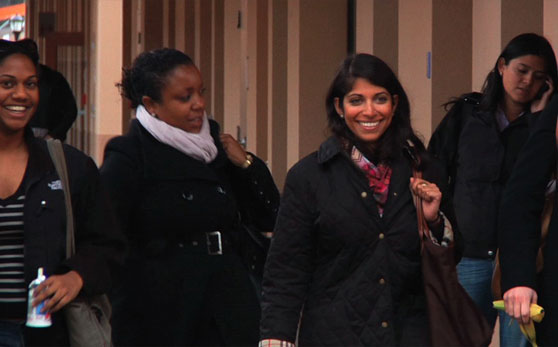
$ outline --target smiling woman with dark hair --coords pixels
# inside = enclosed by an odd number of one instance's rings
[[[117,229],[102,188],[97,168],[91,159],[72,147],[64,145],[74,216],[74,222],[66,220],[64,196],[58,175],[54,167],[44,140],[34,138],[29,123],[37,108],[39,97],[36,50],[27,41],[15,42],[0,40],[0,242],[0,346],[63,346],[69,343],[62,309],[79,295],[85,297],[108,292],[113,276],[125,247]],[[27,311],[27,289],[30,282],[36,277],[39,266],[43,268],[47,278],[36,290],[33,307],[44,302],[44,310],[51,313],[53,325],[47,328],[24,328]],[[66,225],[70,222],[75,224],[76,253],[66,260]]]
[[[452,216],[447,200],[442,203],[443,174],[429,157],[411,126],[409,102],[406,93],[391,69],[379,58],[366,54],[358,54],[345,59],[331,85],[326,98],[327,119],[333,136],[324,142],[317,151],[304,158],[289,171],[264,275],[262,301],[261,346],[293,346],[300,326],[298,341],[300,346],[367,346],[430,345],[430,339],[425,295],[422,286],[420,249],[421,245],[413,196],[420,196],[425,217],[434,235],[440,240],[453,234],[446,215]],[[425,179],[413,179],[411,159],[404,155],[410,149],[409,142],[416,149]]]

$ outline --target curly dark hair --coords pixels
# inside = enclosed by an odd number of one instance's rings
[[[420,155],[425,151],[423,143],[416,135],[411,126],[409,100],[402,86],[396,76],[388,65],[376,56],[365,54],[349,55],[341,65],[329,89],[326,99],[326,109],[329,128],[333,134],[351,147],[355,145],[370,159],[376,162],[389,162],[399,156],[407,145],[407,140],[411,141]],[[365,143],[359,140],[347,126],[345,120],[338,115],[335,106],[335,99],[339,98],[341,107],[344,96],[351,91],[357,78],[362,78],[374,85],[385,88],[392,97],[398,95],[398,103],[390,125],[377,143]]]
[[[21,54],[27,56],[33,63],[37,67],[39,63],[39,57],[37,44],[33,40],[29,39],[25,39],[17,41],[12,41],[4,40],[0,39],[0,64],[9,56],[15,54]]]
[[[513,38],[505,47],[497,59],[493,69],[488,74],[482,88],[482,96],[480,102],[480,108],[485,111],[494,112],[497,108],[504,94],[503,82],[498,70],[498,63],[501,57],[504,59],[506,66],[512,60],[519,57],[527,55],[533,55],[541,57],[544,61],[545,65],[545,71],[551,79],[555,89],[558,85],[558,78],[556,58],[552,47],[546,38],[534,33],[524,33]]]
[[[179,50],[168,48],[163,48],[145,52],[137,56],[130,68],[123,68],[122,77],[122,81],[116,84],[120,91],[121,95],[130,100],[132,109],[142,104],[142,97],[147,96],[156,102],[161,102],[161,93],[167,81],[166,80],[169,74],[177,67],[181,65],[189,66],[194,64],[191,58],[187,55]]]

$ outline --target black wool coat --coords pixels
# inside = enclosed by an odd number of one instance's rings
[[[247,169],[238,168],[229,161],[219,140],[219,128],[216,122],[210,120],[211,132],[219,152],[216,159],[211,164],[205,164],[155,139],[138,121],[134,119],[127,134],[111,140],[105,150],[105,160],[100,173],[111,195],[118,218],[130,242],[130,255],[126,261],[127,274],[112,296],[114,309],[113,328],[116,345],[208,345],[223,343],[227,345],[256,345],[258,336],[259,303],[246,269],[237,254],[241,234],[239,222],[255,225],[264,230],[273,230],[280,195],[264,162],[254,156],[254,163]],[[224,251],[222,256],[207,254],[206,232],[220,231],[223,235]],[[207,340],[218,335],[222,341]]]
[[[555,96],[541,114],[519,156],[516,165],[503,194],[499,221],[500,255],[502,270],[502,292],[517,286],[527,286],[537,290],[538,302],[545,310],[545,316],[541,324],[535,324],[537,331],[537,342],[541,345],[558,345],[558,339],[558,270],[558,202],[555,194],[552,217],[544,250],[544,267],[541,274],[536,274],[536,256],[539,248],[541,231],[541,214],[543,209],[547,185],[556,169],[557,160],[556,125],[558,110],[558,97]]]
[[[318,151],[301,160],[288,173],[276,226],[264,274],[262,304],[261,338],[284,340],[294,342],[300,317],[299,346],[330,346],[429,345],[428,324],[420,264],[420,241],[418,233],[416,212],[409,187],[412,172],[410,160],[402,155],[392,163],[392,175],[383,217],[379,216],[375,199],[364,174],[341,148],[340,142],[334,136],[321,145]],[[425,179],[437,183],[444,192],[443,179],[445,173],[434,169],[433,163],[423,172]]]

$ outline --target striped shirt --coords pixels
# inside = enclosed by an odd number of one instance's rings
[[[22,185],[14,195],[5,199],[0,199],[0,320],[5,319],[24,319],[26,315],[26,307],[27,289],[25,285],[24,272],[24,233],[23,212],[25,197]]]

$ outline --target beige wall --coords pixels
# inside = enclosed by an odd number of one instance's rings
[[[355,31],[355,48],[356,52],[374,54],[374,8],[375,0],[356,0],[356,20],[356,27],[359,29]]]
[[[399,0],[399,46],[398,73],[400,80],[408,95],[411,108],[411,118],[414,129],[425,138],[429,138],[432,130],[431,116],[432,112],[432,81],[427,75],[428,54],[432,48],[432,0]]]
[[[374,44],[373,49],[374,53],[388,64],[397,75],[398,69],[398,56],[399,20],[398,1],[392,1],[374,0],[374,19],[373,23],[374,37]],[[361,10],[357,9],[357,13]],[[361,30],[358,28],[357,32]]]
[[[55,12],[59,18],[55,28],[60,31],[84,31],[87,42],[84,51],[89,63],[85,76],[89,103],[85,107],[87,115],[78,125],[86,132],[91,129],[91,152],[98,158],[107,139],[125,129],[129,114],[127,108],[115,106],[121,101],[113,84],[120,79],[120,60],[126,65],[142,51],[166,45],[183,50],[193,58],[202,71],[207,91],[208,111],[221,123],[223,131],[237,136],[237,126],[241,126],[241,137],[247,137],[248,148],[267,161],[281,187],[288,168],[303,156],[314,150],[327,135],[324,100],[327,89],[339,64],[347,53],[347,32],[348,2],[343,0],[76,0],[70,3],[64,0],[28,0],[29,17],[28,35],[45,45],[38,33],[38,12]],[[512,37],[522,31],[544,32],[551,42],[558,43],[558,0],[355,0],[355,51],[375,54],[388,63],[398,75],[410,98],[413,124],[426,141],[443,115],[440,105],[452,96],[480,89],[503,45]],[[427,54],[431,52],[431,76],[427,76]],[[101,26],[107,23],[124,23],[120,25]],[[64,59],[75,59],[70,55],[63,55]]]
[[[432,113],[431,126],[433,131],[447,112],[442,105],[451,98],[462,94],[471,90],[472,67],[472,4],[470,0],[454,0],[450,2],[445,0],[433,0],[432,59]],[[429,138],[429,134],[424,134],[425,138]]]
[[[302,0],[300,4],[300,11],[299,15],[300,23],[300,30],[297,34],[300,38],[299,55],[298,53],[300,79],[299,80],[299,103],[298,116],[299,126],[298,133],[291,134],[299,138],[298,156],[302,157],[316,150],[319,145],[327,136],[326,125],[326,116],[324,103],[327,90],[340,63],[347,56],[347,5],[344,1],[332,0],[322,0],[318,1]]]
[[[101,162],[104,149],[107,141],[112,137],[122,133],[122,125],[121,98],[114,84],[121,79],[122,46],[123,48],[122,26],[109,26],[104,23],[120,23],[122,19],[123,0],[92,0],[91,5],[95,24],[92,29],[93,47],[91,54],[95,67],[92,72],[92,81],[95,92],[92,101],[94,108],[93,116],[96,136],[91,154],[97,163]]]
[[[487,75],[492,69],[501,51],[501,0],[473,0],[473,14],[472,33],[473,37],[472,48],[472,91],[481,91],[485,79]]]
[[[544,34],[556,50],[558,47],[558,1],[554,0],[544,0],[543,7],[543,30]]]

